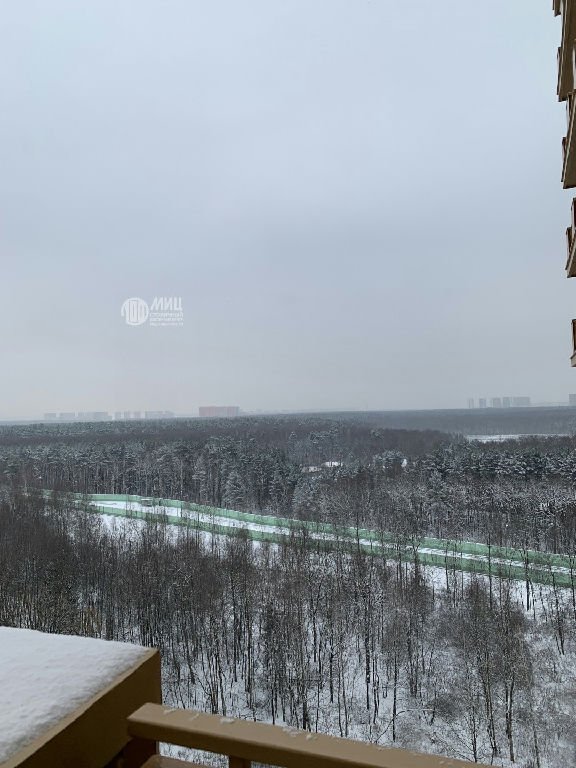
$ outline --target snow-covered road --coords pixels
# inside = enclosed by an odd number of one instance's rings
[[[131,501],[110,501],[98,500],[93,502],[102,513],[106,514],[106,509],[110,510],[109,514],[130,517],[131,512],[137,516],[144,514],[164,515],[190,521],[190,526],[215,527],[215,532],[222,533],[222,528],[239,529],[282,536],[299,535],[306,529],[306,533],[311,539],[331,542],[342,541],[353,542],[374,551],[388,550],[392,553],[399,549],[394,542],[380,541],[377,536],[373,538],[359,538],[314,530],[314,524],[294,520],[291,527],[235,519],[226,514],[227,510],[221,510],[222,514],[218,514],[218,509],[213,513],[170,506],[150,506]],[[452,566],[460,560],[464,569],[469,570],[473,562],[486,564],[490,561],[493,567],[516,569],[515,578],[523,578],[523,563],[517,559],[512,559],[460,552],[452,549],[425,547],[418,547],[418,555],[431,555],[442,559],[451,558],[447,562]],[[569,568],[557,565],[530,563],[530,570],[532,577],[539,572],[545,575],[557,574],[571,580],[571,572]],[[410,551],[411,547],[405,547],[405,551]]]

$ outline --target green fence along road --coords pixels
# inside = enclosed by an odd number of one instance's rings
[[[253,540],[281,544],[287,543],[291,536],[301,536],[308,546],[330,550],[364,551],[369,554],[410,561],[417,559],[420,564],[461,571],[572,588],[576,588],[576,557],[563,554],[509,548],[476,543],[426,537],[407,537],[359,528],[255,514],[207,506],[190,502],[160,498],[151,499],[154,507],[174,508],[191,514],[186,516],[149,512],[140,505],[143,497],[134,495],[94,494],[87,495],[66,493],[60,495],[79,508],[106,515],[167,523],[171,525],[188,527],[214,534],[245,537]],[[236,526],[219,523],[216,519],[233,521]],[[123,503],[123,507],[106,506],[106,502]],[[51,491],[43,491],[47,499],[55,497]],[[194,513],[209,518],[203,520],[193,517]],[[130,509],[129,504],[137,504],[141,509]]]

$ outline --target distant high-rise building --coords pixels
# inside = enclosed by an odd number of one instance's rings
[[[53,412],[49,412],[44,414],[44,420],[50,421],[58,419],[57,418],[57,413]]]
[[[145,419],[165,419],[174,417],[174,413],[170,411],[145,411],[144,416]]]
[[[511,407],[512,399],[509,397],[503,397],[502,400],[502,407],[506,408],[510,408]]]
[[[134,411],[132,414],[132,418],[135,419],[141,419],[141,411]]]
[[[202,407],[199,407],[199,416],[205,418],[211,418],[234,417],[238,416],[240,414],[240,410],[238,406],[206,406]]]
[[[528,396],[520,396],[512,398],[512,403],[514,407],[531,407],[531,398]]]
[[[576,406],[576,394],[569,394],[569,405],[572,406]]]
[[[76,413],[74,412],[61,412],[58,417],[58,420],[63,421],[72,421],[76,419]]]
[[[82,421],[104,421],[111,420],[111,415],[107,412],[100,412],[97,411],[93,412],[79,412],[77,416],[77,420]]]
[[[490,399],[490,404],[492,408],[501,408],[502,406],[502,401],[500,397],[494,397]]]
[[[124,417],[122,417],[122,412],[118,411],[114,413],[114,420],[120,420]]]
[[[475,407],[475,403],[474,398],[468,398],[468,407],[469,409],[473,409]]]
[[[478,401],[478,407],[479,409],[483,409],[486,408],[486,402],[487,404],[486,398],[479,398]]]

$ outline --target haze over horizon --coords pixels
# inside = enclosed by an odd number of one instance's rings
[[[570,195],[559,188],[561,138],[565,133],[565,107],[554,99],[560,24],[544,1],[470,4],[421,0],[403,8],[374,0],[211,2],[128,0],[124,3],[23,0],[0,11],[0,297],[4,314],[0,419],[37,418],[47,411],[158,410],[189,413],[199,404],[238,404],[243,410],[386,410],[465,407],[466,398],[529,394],[534,401],[565,401],[576,385],[570,365],[570,320],[576,313],[562,272]],[[120,309],[129,297],[181,297],[184,317],[182,326],[127,325]]]

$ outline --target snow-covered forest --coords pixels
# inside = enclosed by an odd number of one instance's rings
[[[284,417],[202,422],[11,427],[0,430],[0,472],[4,478],[0,501],[0,623],[158,645],[163,655],[165,701],[203,709],[504,765],[542,768],[576,762],[572,696],[576,685],[576,599],[573,590],[471,575],[345,551],[326,552],[296,538],[281,546],[137,521],[106,522],[101,516],[72,509],[63,495],[48,503],[37,490],[44,488],[75,492],[140,493],[304,519],[344,523],[416,536],[429,535],[575,554],[575,514],[576,442],[571,438],[531,438],[484,444],[439,432],[387,430],[365,421]]]
[[[42,425],[0,428],[0,477],[17,487],[96,493],[137,494],[187,500],[217,506],[303,519],[349,524],[413,535],[420,534],[569,553],[576,549],[574,485],[576,478],[576,441],[570,437],[529,437],[497,443],[470,442],[443,432],[382,429],[362,420],[271,418],[201,421]]]

